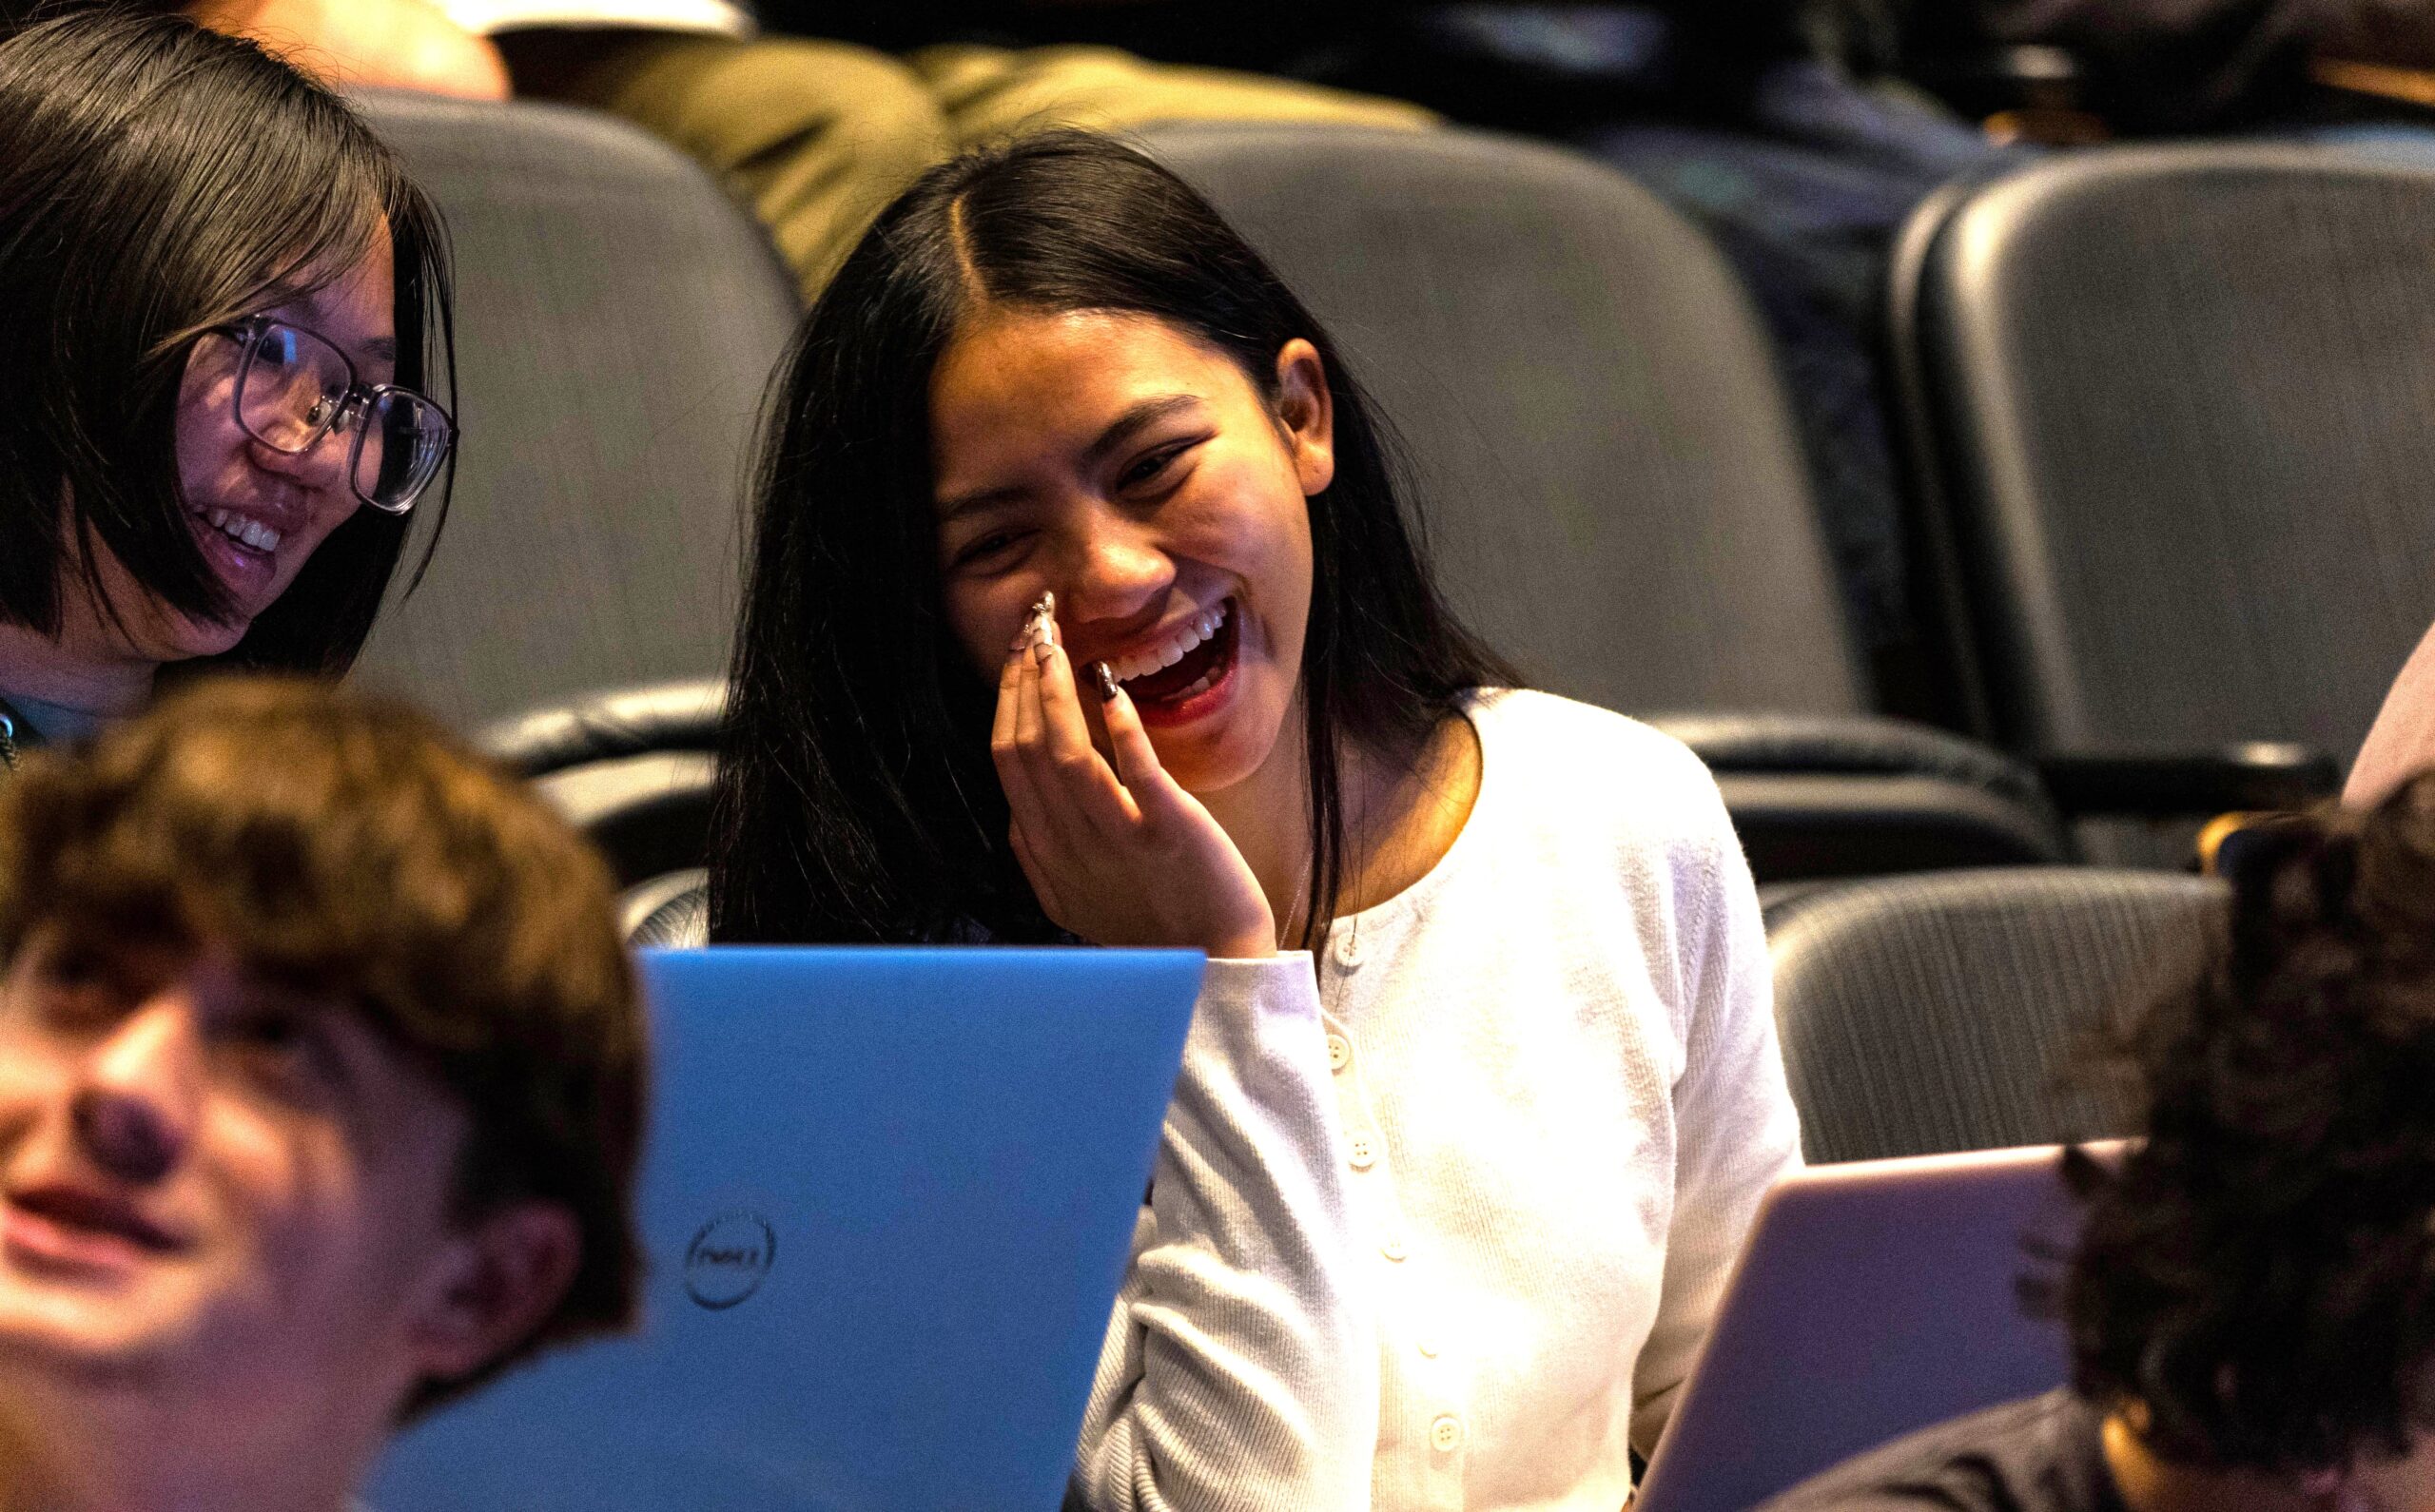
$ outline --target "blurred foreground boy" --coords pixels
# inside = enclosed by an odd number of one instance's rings
[[[0,789],[0,1508],[8,1512],[340,1512],[397,1422],[548,1344],[626,1323],[637,1270],[628,1211],[645,1069],[641,1023],[601,864],[550,812],[411,710],[300,682],[205,684],[104,735],[85,753],[44,753]]]

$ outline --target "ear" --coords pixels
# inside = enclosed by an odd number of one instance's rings
[[[1320,494],[1332,484],[1334,473],[1332,395],[1322,358],[1311,341],[1297,338],[1283,345],[1277,359],[1277,414],[1293,456],[1301,490],[1306,497]]]
[[[556,1308],[578,1269],[583,1245],[575,1217],[563,1204],[524,1200],[496,1210],[452,1240],[437,1286],[411,1324],[415,1362],[422,1377],[445,1381],[473,1372],[523,1342]]]

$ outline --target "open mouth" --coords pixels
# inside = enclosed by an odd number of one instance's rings
[[[203,524],[238,548],[259,554],[273,553],[284,537],[282,533],[260,521],[222,508],[213,507],[195,510],[194,514]]]
[[[1183,628],[1185,631],[1165,647],[1111,663],[1111,669],[1139,708],[1175,708],[1218,686],[1232,669],[1238,640],[1236,607],[1228,598]]]
[[[68,1188],[53,1187],[11,1193],[0,1205],[0,1246],[16,1261],[54,1270],[119,1271],[147,1256],[170,1253],[181,1247],[175,1238],[145,1218],[130,1202]]]

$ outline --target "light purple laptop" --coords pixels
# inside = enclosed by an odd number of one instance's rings
[[[2075,1206],[2060,1180],[2060,1147],[2040,1147],[1814,1167],[1786,1177],[1764,1198],[1710,1333],[1633,1504],[1636,1512],[1739,1512],[1859,1453],[1914,1430],[1983,1407],[2054,1389],[2068,1374],[2060,1324],[2029,1315],[2018,1295],[2023,1277],[2055,1275],[2077,1230]]]

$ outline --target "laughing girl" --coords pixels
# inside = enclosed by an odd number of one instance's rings
[[[1075,1491],[1092,1508],[1617,1508],[1663,1424],[1760,1193],[1798,1157],[1753,888],[1711,780],[1685,748],[1624,717],[1529,690],[1448,612],[1396,500],[1377,421],[1319,323],[1201,199],[1148,159],[1101,138],[1040,136],[935,171],[886,211],[810,316],[782,383],[733,680],[711,896],[712,936],[733,941],[1043,942],[1198,947],[1212,959],[1084,1426]]]

